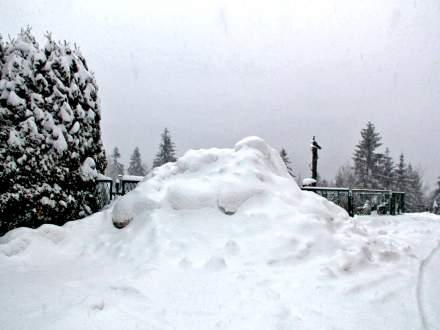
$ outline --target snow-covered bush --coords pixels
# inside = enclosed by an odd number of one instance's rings
[[[59,224],[87,215],[97,209],[96,176],[105,169],[106,161],[100,131],[100,108],[95,78],[88,68],[84,58],[76,47],[72,49],[68,43],[55,43],[48,33],[46,45],[42,48],[38,45],[29,28],[20,32],[16,39],[5,42],[0,39],[0,228],[0,234],[19,226],[35,227],[48,222]]]

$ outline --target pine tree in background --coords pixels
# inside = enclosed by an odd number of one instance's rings
[[[426,210],[428,206],[427,199],[424,192],[422,176],[420,171],[413,168],[411,164],[406,164],[404,155],[402,153],[399,157],[399,161],[395,169],[394,174],[394,191],[400,191],[405,192],[405,208],[406,212],[421,212]]]
[[[280,150],[280,155],[285,164],[289,174],[293,177],[295,177],[292,167],[292,164],[288,155],[285,149],[284,148]]]
[[[385,152],[381,158],[380,157],[379,167],[380,173],[379,177],[380,179],[380,183],[379,187],[383,189],[389,190],[393,189],[394,185],[394,162],[391,156],[390,157],[390,152],[388,148],[386,148]]]
[[[437,186],[434,190],[431,195],[430,202],[431,205],[430,206],[433,213],[439,214],[440,212],[440,177],[438,177],[437,182]]]
[[[168,162],[174,162],[177,160],[175,156],[175,146],[171,139],[171,137],[167,128],[165,128],[161,136],[162,141],[159,147],[159,151],[156,155],[156,157],[153,162],[153,168],[160,166]]]
[[[107,168],[106,173],[107,176],[111,177],[114,181],[118,180],[119,176],[124,174],[124,165],[118,161],[121,157],[118,147],[115,147],[112,154],[111,155],[110,161]]]
[[[145,176],[146,174],[146,170],[142,164],[141,155],[138,147],[136,147],[133,152],[130,159],[130,164],[128,168],[128,174],[138,176]]]
[[[408,184],[405,191],[406,192],[405,199],[405,207],[407,212],[421,212],[426,211],[427,207],[427,203],[423,189],[423,184],[421,176],[420,171],[413,168],[410,163],[407,168],[407,180]]]
[[[72,49],[68,43],[55,43],[48,33],[45,48],[40,48],[29,28],[21,31],[15,39],[5,43],[0,41],[0,132],[0,174],[0,235],[13,228],[21,226],[36,227],[44,223],[61,224],[87,215],[98,209],[99,201],[96,186],[96,177],[105,170],[106,162],[105,155],[101,140],[100,124],[100,109],[97,84],[84,59],[78,49]]]
[[[0,37],[0,68],[3,66],[5,62],[4,49],[3,38],[1,34]],[[0,81],[2,78],[2,70],[0,69]]]
[[[339,168],[335,178],[335,185],[336,187],[345,188],[354,188],[356,184],[356,179],[352,168],[349,164],[345,164],[347,165],[344,165]]]
[[[354,164],[354,171],[356,179],[356,185],[363,188],[377,188],[380,181],[379,174],[380,176],[379,163],[382,154],[376,152],[376,149],[382,145],[380,134],[375,130],[375,126],[370,122],[368,122],[367,127],[361,130],[361,139],[357,146],[356,146],[353,158]]]
[[[399,157],[399,161],[395,169],[394,179],[394,190],[400,192],[405,192],[407,189],[409,183],[408,178],[408,173],[404,155],[403,156],[403,152]]]

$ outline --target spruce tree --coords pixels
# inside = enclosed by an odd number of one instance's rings
[[[161,142],[159,148],[159,150],[153,162],[153,168],[160,166],[168,162],[174,162],[177,160],[175,156],[175,146],[171,139],[171,137],[168,129],[166,128],[165,128],[161,136]]]
[[[431,196],[431,203],[432,211],[435,213],[440,213],[440,177],[438,177],[437,182],[437,186],[434,190]]]
[[[408,172],[407,167],[403,153],[399,155],[399,161],[395,169],[394,182],[394,189],[395,191],[404,192],[406,191],[409,183],[408,178]]]
[[[118,180],[119,176],[124,174],[124,166],[119,160],[121,157],[118,147],[115,147],[111,155],[109,164],[107,168],[106,175],[112,178],[114,181]]]
[[[361,139],[357,146],[356,146],[353,158],[354,164],[354,170],[356,178],[356,184],[362,188],[377,188],[379,181],[379,162],[381,158],[381,154],[376,152],[376,149],[381,146],[381,135],[375,130],[375,126],[371,122],[367,122],[367,127],[361,130]]]
[[[128,168],[128,174],[138,176],[145,176],[146,174],[146,170],[142,164],[141,155],[138,147],[136,147],[133,152],[130,159],[130,164]]]
[[[44,223],[62,224],[68,221],[82,217],[98,209],[99,201],[95,178],[105,169],[106,161],[100,133],[100,108],[97,84],[83,56],[77,48],[72,49],[68,43],[55,43],[49,33],[46,37],[46,45],[41,49],[29,28],[20,32],[16,39],[0,44],[0,165],[0,235],[10,229],[21,226],[36,227]]]
[[[406,188],[405,203],[405,207],[407,212],[422,212],[427,209],[427,205],[423,187],[422,177],[419,170],[413,168],[411,164],[409,164],[407,169],[408,177],[408,184]]]
[[[381,158],[380,157],[379,169],[380,173],[379,175],[380,181],[379,187],[383,189],[389,190],[393,189],[394,183],[394,162],[391,156],[390,157],[390,152],[388,148],[386,148],[385,152]]]
[[[280,155],[285,164],[289,174],[293,177],[295,177],[292,167],[292,164],[288,155],[285,149],[283,147],[280,152]]]
[[[399,161],[395,169],[394,178],[395,178],[394,189],[396,191],[400,191],[405,193],[405,210],[408,212],[420,212],[426,210],[427,206],[427,201],[424,190],[422,176],[419,170],[413,168],[411,164],[406,164],[404,155],[402,153],[399,158]]]

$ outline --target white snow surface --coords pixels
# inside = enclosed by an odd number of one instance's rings
[[[396,216],[370,216],[349,218],[344,210],[311,192],[303,192],[289,176],[277,152],[259,138],[252,137],[241,141],[232,149],[191,150],[176,162],[157,168],[140,183],[137,188],[103,211],[81,220],[68,223],[62,227],[44,225],[37,229],[18,228],[0,238],[0,315],[1,329],[327,329],[440,329],[440,242],[440,217],[427,213]],[[116,229],[111,221],[124,225],[124,229]]]
[[[311,178],[304,178],[302,182],[303,186],[311,186],[317,183],[317,181],[315,179]]]
[[[85,181],[93,180],[99,176],[99,174],[96,168],[96,164],[93,158],[89,157],[87,157],[84,161],[80,168],[80,172],[82,177]]]
[[[135,181],[142,181],[143,178],[144,180],[144,176],[130,175],[122,175],[122,180]]]

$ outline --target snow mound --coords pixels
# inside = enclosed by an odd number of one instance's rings
[[[113,223],[119,228],[126,226],[140,213],[158,208],[170,208],[174,210],[196,210],[206,208],[214,208],[227,215],[232,215],[239,211],[242,205],[260,196],[264,199],[272,199],[276,198],[290,205],[300,207],[303,194],[289,174],[278,152],[272,148],[262,139],[258,137],[247,137],[236,144],[233,149],[221,149],[191,150],[174,163],[169,163],[156,169],[133,191],[124,196],[116,202],[113,214]],[[329,217],[334,213],[339,214],[344,212],[322,199],[314,198],[314,202],[318,204],[316,212],[320,212]]]
[[[17,228],[0,238],[0,317],[3,329],[244,329],[358,329],[382,329],[385,323],[389,329],[413,329],[438,327],[438,262],[440,258],[440,217],[428,214],[410,214],[399,216],[370,216],[350,218],[344,210],[314,193],[300,190],[285,168],[276,151],[259,138],[251,137],[243,140],[230,149],[191,150],[174,163],[169,163],[157,168],[140,182],[136,188],[103,211],[81,220],[70,222],[63,226],[43,225],[37,229]]]

